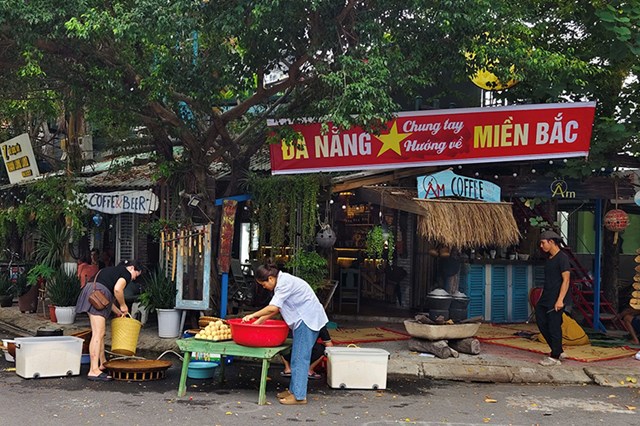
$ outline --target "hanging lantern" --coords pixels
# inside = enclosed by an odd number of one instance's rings
[[[98,227],[102,224],[103,218],[99,213],[96,213],[93,217],[92,219],[95,225]]]
[[[315,239],[318,246],[322,248],[328,248],[332,247],[335,243],[337,238],[335,232],[331,228],[329,224],[321,224],[321,229],[317,234]]]
[[[622,210],[618,209],[612,209],[607,212],[604,217],[604,225],[607,230],[614,232],[614,239],[613,243],[617,245],[618,236],[618,232],[623,231],[628,227],[629,223],[629,218],[626,212]]]
[[[511,78],[505,82],[500,80],[493,72],[494,65],[488,63],[486,66],[477,70],[473,75],[469,76],[470,80],[477,86],[488,91],[499,91],[511,88],[519,82],[514,78],[515,72],[515,65],[510,65],[509,70]],[[468,61],[472,61],[475,57],[475,53],[466,52],[465,56]],[[499,62],[496,58],[492,63],[496,64]]]

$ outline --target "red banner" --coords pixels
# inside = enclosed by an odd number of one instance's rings
[[[376,136],[356,127],[343,132],[329,124],[329,132],[322,134],[321,123],[292,124],[287,121],[268,121],[269,126],[289,125],[303,137],[296,146],[272,144],[270,148],[272,174],[400,168],[476,163],[499,162],[576,157],[588,156],[596,102],[578,103],[548,104],[407,112],[398,113],[395,119],[387,123],[387,130]]]

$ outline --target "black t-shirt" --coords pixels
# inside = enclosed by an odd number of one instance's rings
[[[107,267],[99,271],[97,276],[96,281],[102,284],[110,290],[113,295],[114,293],[114,288],[117,281],[121,278],[125,278],[127,286],[131,281],[131,273],[127,270],[125,265],[117,265],[119,266]]]
[[[538,303],[546,307],[550,308],[554,307],[560,292],[562,281],[562,273],[566,271],[570,271],[571,266],[568,256],[562,250],[554,256],[546,261],[544,268],[545,284],[544,282],[543,293]]]

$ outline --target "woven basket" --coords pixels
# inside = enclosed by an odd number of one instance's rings
[[[115,318],[111,321],[112,339],[111,351],[117,354],[129,356],[135,355],[140,330],[142,326],[141,322],[132,318],[129,314],[129,316]]]
[[[171,361],[159,360],[113,360],[105,363],[104,365],[109,371],[113,378],[120,381],[146,381],[164,379],[166,375],[166,370],[172,366]]]
[[[226,320],[221,319],[221,318],[210,316],[200,316],[198,324],[200,328],[204,328],[211,322],[219,321],[223,321],[223,323],[227,323]]]

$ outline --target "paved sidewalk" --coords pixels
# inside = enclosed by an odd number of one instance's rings
[[[553,367],[545,367],[538,365],[541,355],[536,353],[489,344],[482,344],[482,353],[477,356],[462,354],[457,358],[440,359],[409,351],[407,345],[407,341],[390,341],[392,342],[359,343],[359,347],[373,347],[387,350],[390,354],[387,374],[424,378],[424,379],[478,382],[537,384],[543,383],[562,384],[593,384],[616,387],[640,387],[640,362],[631,357],[614,360],[586,363],[569,360],[564,360],[561,366]],[[0,327],[10,330],[16,334],[26,336],[35,335],[39,328],[63,328],[65,335],[89,328],[88,319],[84,316],[79,316],[73,325],[61,325],[52,323],[40,314],[22,314],[16,306],[9,308],[0,308]],[[153,359],[166,350],[179,351],[174,339],[162,339],[157,336],[157,325],[148,323],[142,328],[138,342],[138,355]],[[335,316],[331,318],[343,327],[365,327],[382,326],[404,332],[403,319],[388,317],[347,317]],[[110,346],[110,333],[107,333],[106,345]]]

